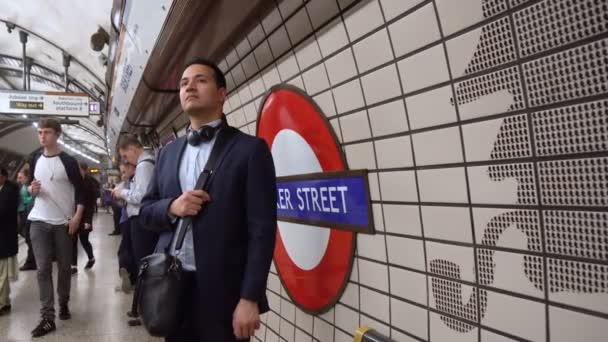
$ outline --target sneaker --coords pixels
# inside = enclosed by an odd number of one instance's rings
[[[124,268],[120,268],[119,270],[119,274],[121,279],[121,290],[126,293],[130,293],[132,291],[133,287],[131,283],[128,271]]]
[[[62,320],[67,320],[71,318],[71,314],[70,312],[67,304],[62,304],[64,305],[60,305],[59,319]]]
[[[38,326],[30,333],[32,333],[32,337],[40,337],[45,335],[51,332],[56,330],[56,327],[55,322],[47,319],[42,319]]]
[[[12,308],[10,304],[8,305],[6,305],[1,308],[0,309],[0,316],[2,316],[10,313],[10,312]]]
[[[91,269],[95,263],[95,259],[93,258],[91,259],[89,259],[89,260],[85,266],[85,269]]]

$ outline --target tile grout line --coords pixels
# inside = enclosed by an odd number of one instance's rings
[[[428,255],[426,243],[422,242],[425,272],[424,272],[426,292],[426,318],[427,322],[426,326],[427,334],[427,341],[431,340],[431,323],[430,310],[430,296],[428,264]],[[418,201],[421,201],[420,185],[417,167],[416,155],[411,135],[410,135],[409,139],[412,163],[414,170],[414,177],[416,185],[416,193]],[[401,94],[404,94],[404,87],[399,65],[395,58],[395,49],[392,35],[387,25],[386,28],[394,64],[397,71],[397,78],[399,83]],[[425,239],[423,215],[421,205],[417,205],[419,221],[420,223],[420,232],[422,239]],[[409,131],[411,128],[411,120],[410,122],[408,107],[404,95],[402,98],[407,126]],[[411,13],[414,13],[427,5],[426,1],[424,4],[414,8]],[[390,262],[388,255],[388,239],[385,234],[385,240],[387,252],[387,261]],[[385,13],[382,5],[380,2],[380,6],[383,18],[385,19]],[[385,222],[384,209],[384,205],[381,204],[383,218],[383,222]],[[380,179],[380,173],[377,173],[378,177],[378,187],[381,188]],[[385,226],[385,233],[386,231],[386,224]],[[390,267],[388,267],[389,271],[390,273]]]
[[[518,63],[517,68],[519,76],[521,82],[522,96],[524,100],[524,107],[527,111],[526,115],[530,145],[530,150],[534,161],[532,162],[534,175],[534,179],[536,194],[536,200],[538,207],[538,225],[542,249],[543,279],[543,284],[545,315],[545,341],[550,342],[550,321],[548,278],[549,278],[547,260],[546,238],[544,220],[544,213],[542,197],[542,189],[539,172],[538,161],[534,131],[534,126],[532,114],[529,110],[530,106],[530,100],[528,92],[527,81],[523,66],[524,62],[521,59],[521,53],[519,45],[519,38],[515,26],[514,11],[511,11],[511,1],[507,1],[507,6],[509,13],[509,20],[515,53],[515,58]]]
[[[355,52],[353,47],[355,43],[353,43],[344,15],[349,11],[353,10],[360,5],[366,6],[370,3],[374,2],[379,6],[381,13],[383,22],[379,27],[383,27],[385,24],[380,4],[378,0],[371,0],[367,4],[362,1],[358,1],[351,4],[351,7],[347,10],[339,12],[345,29],[347,41],[347,49],[350,49],[355,67],[356,75],[355,75],[362,94],[362,98],[364,106],[367,107],[367,101],[363,84],[361,79],[361,75]],[[392,319],[392,307],[391,297],[389,294],[388,301],[389,333],[391,335]],[[391,293],[390,268],[386,265],[387,279],[387,284],[388,292]],[[369,113],[366,109],[365,112],[368,128],[371,136],[372,128]],[[374,156],[374,162],[377,167],[377,153],[375,144],[372,143],[372,148]],[[357,245],[357,264],[359,265],[358,259],[359,257],[358,238],[356,233],[354,233],[355,244]],[[384,237],[385,243],[385,248],[387,259],[388,261],[388,250],[386,244],[386,236]],[[376,173],[377,182],[380,183],[379,175],[380,174]],[[361,312],[361,298],[359,300],[359,312]],[[379,188],[380,201],[382,198],[381,189]],[[361,297],[361,288],[359,285],[359,296]],[[361,275],[358,271],[359,283]],[[340,7],[338,0],[336,0],[338,7]]]
[[[482,298],[479,286],[479,259],[476,239],[473,209],[471,205],[471,190],[468,167],[463,167],[465,182],[467,201],[467,205],[469,213],[471,235],[473,255],[473,262],[475,281],[474,289],[469,300],[473,298],[477,298],[475,303],[476,309],[475,318],[476,316],[477,337],[477,341],[481,342],[481,323],[482,319],[481,306]],[[452,68],[449,57],[449,53],[443,27],[436,0],[433,0],[433,8],[438,27],[446,65],[452,97],[454,99],[453,104],[456,116],[458,130],[463,163],[467,160],[466,150],[460,112]],[[466,312],[461,313],[466,315]],[[484,28],[487,26],[480,26]]]

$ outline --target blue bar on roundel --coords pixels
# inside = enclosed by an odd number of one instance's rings
[[[330,228],[341,229],[364,233],[373,234],[374,230],[367,172],[363,170],[348,171],[308,174],[277,178],[277,212],[279,220]]]

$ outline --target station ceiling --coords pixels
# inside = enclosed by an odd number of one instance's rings
[[[0,85],[0,89],[13,90],[23,90],[23,46],[20,40],[20,31],[27,32],[26,56],[31,59],[30,91],[66,91],[65,82],[64,55],[69,57],[70,61],[67,74],[69,79],[68,92],[87,93],[92,100],[104,103],[106,86],[104,82],[108,52],[108,44],[104,45],[99,52],[92,49],[91,36],[101,29],[110,33],[112,0],[75,1],[67,0],[30,0],[24,1],[0,0]],[[62,126],[67,141],[72,142],[85,153],[99,158],[108,153],[104,140],[105,132],[97,123],[99,116],[73,118],[79,123]],[[24,155],[31,153],[38,147],[32,124],[28,122],[16,123],[0,123],[0,147]]]

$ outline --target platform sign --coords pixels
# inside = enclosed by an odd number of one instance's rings
[[[298,88],[281,85],[272,88],[262,102],[257,123],[257,135],[266,141],[272,152],[277,176],[277,205],[278,225],[274,261],[280,278],[290,297],[298,307],[309,313],[322,313],[332,308],[341,296],[350,276],[354,255],[356,232],[374,233],[367,176],[367,170],[350,171],[332,127],[314,101]]]
[[[278,219],[283,221],[330,227],[365,233],[373,233],[373,222],[370,205],[368,177],[366,170],[357,170],[355,171],[339,171],[324,173],[317,173],[277,178],[277,197]]]
[[[5,114],[27,114],[38,115],[61,116],[89,116],[89,98],[87,94],[83,93],[42,92],[26,91],[12,91],[0,90],[0,113]]]

